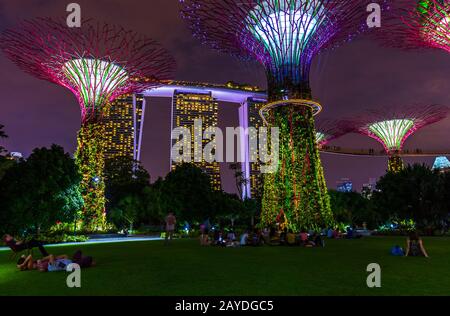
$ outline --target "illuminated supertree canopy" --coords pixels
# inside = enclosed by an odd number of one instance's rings
[[[316,141],[319,147],[320,148],[327,145],[331,141],[340,137],[352,131],[351,123],[346,121],[326,120],[318,120],[316,123]]]
[[[333,220],[325,180],[316,142],[316,133],[314,125],[314,117],[322,108],[320,104],[312,99],[309,78],[310,69],[313,58],[326,48],[333,48],[352,38],[366,27],[367,12],[366,7],[369,1],[349,0],[180,0],[182,16],[189,24],[194,36],[212,48],[238,57],[245,60],[255,60],[264,66],[267,72],[269,103],[261,111],[261,115],[268,126],[280,128],[280,149],[278,171],[274,174],[266,175],[264,179],[263,208],[261,216],[263,225],[285,224],[295,231],[333,225]]]
[[[409,108],[385,110],[381,111],[371,111],[365,116],[355,121],[355,129],[361,133],[369,136],[382,144],[386,152],[390,157],[392,163],[395,159],[399,164],[399,155],[403,149],[405,141],[418,130],[424,127],[437,122],[443,119],[447,116],[449,110],[446,106],[432,105],[427,106],[414,106]]]
[[[24,22],[16,28],[7,30],[0,36],[0,46],[6,55],[23,70],[41,79],[52,82],[70,89],[76,96],[80,105],[82,126],[78,136],[78,148],[75,157],[83,178],[81,185],[81,190],[85,201],[84,220],[89,229],[105,229],[105,205],[103,173],[104,163],[104,126],[101,122],[102,114],[111,101],[124,94],[137,92],[159,84],[160,80],[171,79],[174,68],[174,60],[158,43],[117,26],[83,21],[81,28],[71,28],[66,25],[65,20],[56,20],[48,18],[39,18]]]
[[[450,53],[450,0],[398,0],[395,4],[390,12],[385,24],[380,33],[383,42],[390,46],[411,49],[425,47],[442,49]]]

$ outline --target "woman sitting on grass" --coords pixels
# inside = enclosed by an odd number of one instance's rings
[[[414,231],[409,234],[409,236],[407,240],[407,245],[406,252],[405,256],[418,256],[429,257],[423,245],[422,239],[420,237],[416,231]]]

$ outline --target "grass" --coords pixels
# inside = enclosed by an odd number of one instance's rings
[[[289,247],[227,248],[200,247],[196,240],[176,240],[169,246],[164,246],[163,241],[136,242],[113,244],[70,246],[49,248],[53,254],[72,253],[78,248],[95,257],[98,267],[82,270],[82,289],[71,289],[66,287],[66,272],[42,273],[35,271],[20,272],[8,258],[10,253],[6,251],[0,252],[0,295],[181,295],[185,296],[242,295],[260,296],[267,295],[450,295],[450,238],[425,238],[424,243],[431,258],[410,258],[389,256],[389,249],[396,244],[404,245],[404,239],[395,237],[372,237],[359,240],[327,240],[327,247],[323,249]],[[366,284],[366,268],[369,263],[379,263],[382,270],[382,288],[369,289]]]

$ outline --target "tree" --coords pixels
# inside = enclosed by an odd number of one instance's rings
[[[177,166],[176,169],[169,173],[161,184],[162,201],[163,209],[165,213],[172,211],[179,217],[180,221],[185,221],[202,220],[213,216],[215,211],[212,201],[212,191],[211,184],[209,176],[193,164],[184,163]]]
[[[0,123],[0,139],[4,139],[8,137],[4,131],[3,132],[4,125],[1,125]],[[4,147],[0,146],[0,154],[1,154],[6,151]]]
[[[440,175],[424,165],[415,164],[407,167],[403,170],[397,173],[388,173],[380,179],[377,185],[377,189],[374,193],[373,198],[376,208],[380,215],[386,220],[391,218],[406,219],[411,219],[415,221],[418,227],[423,227],[435,224],[447,215],[448,210],[443,205],[440,201],[445,193],[441,192]]]
[[[83,203],[78,188],[81,179],[74,161],[69,154],[64,152],[63,148],[53,144],[50,149],[45,148],[35,149],[28,159],[20,162],[11,167],[0,182],[0,199],[2,203],[0,218],[2,224],[0,228],[11,233],[33,234],[49,228],[59,221],[66,222],[73,220]]]
[[[128,227],[131,232],[133,230],[133,226],[137,220],[138,214],[142,213],[142,197],[136,194],[131,194],[127,196],[122,198],[121,198],[116,207],[112,208],[108,215],[108,219],[119,229],[128,229]]]
[[[364,197],[362,194],[355,192],[340,192],[333,190],[329,190],[329,192],[333,214],[337,222],[342,223],[356,225],[361,225],[365,222],[369,228],[375,228],[379,222],[379,218],[372,206],[372,202]]]
[[[242,187],[248,184],[249,183],[249,179],[245,178],[244,174],[241,168],[241,164],[239,163],[231,163],[229,166],[230,169],[234,171],[234,174],[236,187],[239,193],[239,198],[244,199],[249,198],[243,194]]]
[[[145,187],[149,186],[150,180],[150,175],[140,163],[127,156],[121,156],[113,159],[109,159],[105,163],[104,175],[105,179],[107,204],[107,209],[112,209],[118,206],[122,198],[130,196],[132,194],[140,194]]]

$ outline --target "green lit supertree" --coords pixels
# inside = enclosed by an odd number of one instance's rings
[[[386,19],[383,27],[379,32],[381,41],[389,46],[397,47],[406,49],[427,48],[435,48],[444,50],[450,53],[450,0],[399,0],[395,2]]]
[[[401,109],[397,108],[393,108],[381,110],[371,111],[353,122],[355,130],[376,140],[382,144],[386,152],[389,157],[388,162],[388,172],[398,172],[402,170],[404,166],[401,155],[405,141],[413,134],[422,128],[446,118],[449,109],[445,106],[433,105],[428,106],[415,106]]]
[[[81,128],[78,134],[78,147],[75,156],[77,164],[82,175],[81,190],[85,204],[83,212],[83,218],[86,228],[93,231],[106,228],[105,187],[103,176],[104,162],[104,141],[105,127],[102,123],[103,113],[113,100],[124,94],[137,92],[159,84],[160,80],[171,79],[174,67],[174,60],[158,43],[117,26],[83,21],[81,28],[69,28],[64,21],[45,18],[24,21],[18,28],[6,30],[1,36],[0,45],[5,54],[23,70],[41,79],[49,81],[65,87],[72,91],[78,99],[81,111]]]
[[[183,18],[188,22],[194,35],[205,44],[215,49],[246,60],[256,60],[265,67],[268,84],[268,104],[260,111],[268,127],[278,127],[280,132],[279,147],[279,159],[276,172],[264,176],[262,224],[268,226],[278,223],[295,231],[333,225],[333,220],[328,193],[318,149],[314,121],[314,116],[321,111],[321,105],[313,99],[309,83],[309,76],[312,60],[324,49],[337,47],[340,43],[351,40],[355,34],[364,30],[367,26],[367,5],[371,1],[347,0],[180,0]]]

